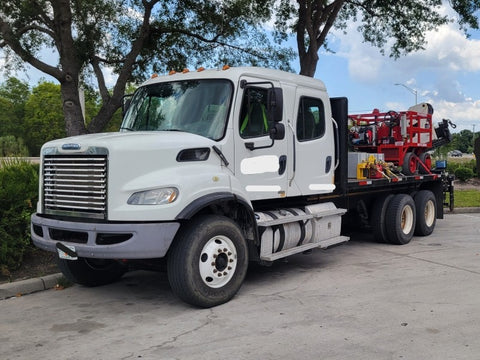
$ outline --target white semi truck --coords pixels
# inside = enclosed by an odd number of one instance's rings
[[[88,286],[97,286],[115,281],[130,269],[165,264],[172,290],[181,299],[196,306],[209,307],[229,301],[241,287],[250,261],[267,265],[278,259],[315,248],[325,248],[349,240],[343,233],[347,224],[370,227],[377,239],[396,244],[407,244],[414,234],[427,236],[434,230],[436,219],[443,217],[444,192],[452,189],[451,180],[439,173],[431,173],[358,178],[349,174],[358,167],[360,153],[349,154],[348,104],[346,98],[329,98],[324,84],[319,80],[275,70],[225,67],[224,69],[188,71],[152,78],[140,86],[130,100],[126,102],[124,119],[119,132],[86,135],[51,141],[42,146],[39,203],[31,221],[31,236],[36,247],[58,253],[58,264],[65,276],[74,282]],[[440,128],[439,137],[449,137],[448,126]]]

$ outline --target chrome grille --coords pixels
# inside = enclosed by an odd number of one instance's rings
[[[102,155],[64,156],[45,156],[43,163],[43,197],[45,213],[50,214],[73,216],[101,218],[102,219],[106,218],[107,208],[107,157]]]

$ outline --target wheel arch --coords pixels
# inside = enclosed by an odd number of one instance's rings
[[[240,228],[247,242],[249,249],[250,260],[259,260],[259,235],[254,212],[250,202],[241,196],[227,192],[219,192],[205,195],[193,201],[180,212],[176,217],[182,224],[196,217],[208,214],[225,216],[233,220]]]

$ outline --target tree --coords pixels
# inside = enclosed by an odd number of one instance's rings
[[[30,94],[30,92],[28,84],[10,76],[4,83],[0,84],[0,136],[4,136],[11,135],[17,137],[23,137],[23,121],[25,108],[25,104]]]
[[[64,119],[63,117],[60,85],[49,82],[42,82],[32,89],[32,93],[26,103],[25,122],[25,140],[31,156],[39,156],[41,146],[47,141],[58,138],[65,137]]]
[[[291,0],[280,0],[277,10],[276,29],[276,39],[280,41],[286,39],[290,33],[296,35],[301,74],[313,77],[316,70],[318,59],[318,51],[323,47],[328,50],[327,36],[332,28],[347,29],[347,24],[353,21],[361,21],[358,29],[363,35],[364,41],[380,48],[382,53],[385,53],[385,47],[389,41],[393,39],[390,55],[395,58],[401,55],[424,48],[426,31],[435,29],[453,19],[441,13],[442,0],[404,0],[400,1],[378,0],[297,0],[295,6]],[[466,30],[468,27],[479,29],[478,12],[480,5],[479,0],[449,0],[450,4],[457,14],[460,26]]]
[[[290,50],[281,50],[275,45],[269,45],[267,35],[258,30],[259,25],[271,16],[272,1],[236,0],[210,1],[204,0],[173,0],[169,1],[151,0],[7,0],[2,2],[0,14],[0,45],[7,57],[7,64],[11,67],[27,63],[58,80],[60,84],[66,134],[72,135],[101,131],[120,105],[127,83],[142,77],[150,71],[163,71],[173,68],[181,69],[187,65],[195,65],[207,59],[267,65],[278,64],[286,68],[292,55]],[[101,104],[97,114],[86,126],[82,115],[79,97],[79,88],[82,83],[95,83],[101,95]],[[42,60],[39,51],[46,48],[52,50],[58,55],[58,64],[52,64]],[[108,69],[112,69],[118,77],[112,90],[108,91],[104,73]]]

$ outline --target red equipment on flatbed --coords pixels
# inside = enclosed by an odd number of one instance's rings
[[[429,104],[423,103],[413,106],[409,110],[399,112],[393,111],[381,112],[377,109],[368,114],[354,114],[348,116],[351,122],[350,135],[351,144],[355,151],[384,154],[385,162],[390,162],[397,166],[402,167],[402,172],[406,175],[414,175],[417,171],[422,174],[431,174],[432,161],[428,150],[442,145],[444,141],[436,141],[450,135],[444,134],[445,126],[448,130],[448,124],[453,125],[449,120],[444,120],[435,131],[432,122],[433,107]]]

